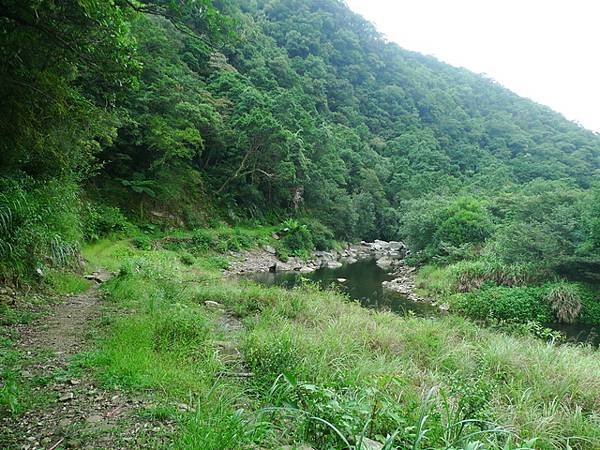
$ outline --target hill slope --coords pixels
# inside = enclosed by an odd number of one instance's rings
[[[293,0],[218,2],[171,10],[160,2],[148,1],[133,9],[130,3],[84,7],[75,2],[46,1],[45,9],[26,2],[10,4],[0,23],[8,31],[1,39],[7,65],[2,71],[2,166],[4,258],[12,258],[11,264],[33,257],[19,241],[24,233],[38,245],[32,267],[52,251],[57,261],[77,247],[78,242],[114,229],[121,214],[102,205],[118,206],[136,221],[195,227],[217,216],[233,222],[250,218],[268,222],[294,215],[316,219],[339,239],[406,238],[416,252],[426,250],[424,258],[449,255],[448,246],[479,245],[516,217],[547,228],[547,203],[537,216],[524,216],[516,210],[530,197],[549,192],[554,208],[571,208],[560,215],[578,222],[568,230],[570,247],[560,254],[590,253],[598,247],[591,190],[600,168],[600,137],[568,121],[551,110],[517,96],[488,79],[406,50],[385,41],[370,24],[337,0]],[[454,218],[456,230],[439,231],[440,224],[457,214],[470,217]],[[90,202],[79,205],[82,185]],[[28,214],[44,203],[42,215]],[[459,200],[465,196],[477,197],[475,202]],[[557,239],[565,240],[563,226]]]

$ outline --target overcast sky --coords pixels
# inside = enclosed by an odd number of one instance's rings
[[[404,48],[435,56],[442,61],[480,73],[484,73],[518,94],[549,106],[589,129],[600,132],[600,0],[346,0],[349,6],[374,24],[389,39]]]

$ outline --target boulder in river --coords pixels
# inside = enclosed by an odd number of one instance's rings
[[[330,269],[336,269],[342,267],[343,265],[341,262],[333,260],[329,261],[324,262],[324,266]]]
[[[377,258],[376,264],[382,269],[387,271],[391,270],[394,266],[394,261],[389,256],[385,256],[378,259]]]

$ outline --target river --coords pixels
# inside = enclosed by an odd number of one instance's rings
[[[337,269],[322,268],[308,274],[301,274],[297,272],[257,273],[250,275],[250,278],[262,284],[279,286],[291,288],[300,283],[303,278],[317,283],[324,288],[335,288],[344,292],[351,298],[360,302],[363,307],[388,310],[401,314],[412,313],[421,317],[434,317],[441,314],[437,308],[428,303],[417,303],[407,299],[404,295],[382,288],[382,282],[390,280],[394,278],[376,265],[374,260],[362,260],[352,264],[346,264]],[[596,346],[600,345],[600,328],[582,324],[571,324],[549,323],[544,326],[563,332],[571,342],[588,342]]]

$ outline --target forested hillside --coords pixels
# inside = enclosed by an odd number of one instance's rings
[[[517,96],[488,79],[400,48],[381,37],[371,25],[337,0],[224,2],[198,2],[178,8],[169,2],[2,2],[2,93],[2,184],[3,274],[8,275],[26,258],[29,271],[51,253],[72,254],[82,240],[105,232],[115,207],[135,221],[194,227],[218,218],[233,222],[250,218],[265,222],[293,215],[314,218],[333,231],[338,239],[406,238],[424,258],[449,257],[466,244],[480,243],[492,236],[501,242],[507,232],[515,239],[543,236],[546,246],[535,251],[570,256],[597,251],[599,238],[591,188],[600,166],[600,137],[568,121],[555,112]],[[519,212],[528,201],[539,205]]]

